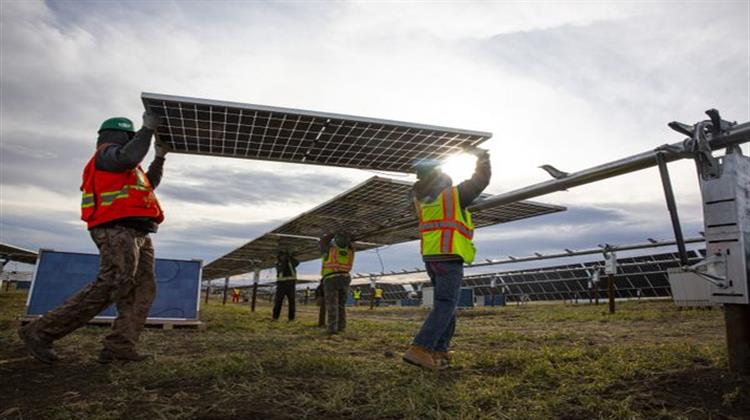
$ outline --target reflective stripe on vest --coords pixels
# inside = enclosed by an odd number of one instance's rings
[[[324,277],[334,274],[348,274],[351,270],[353,265],[354,251],[352,248],[340,248],[334,245],[331,245],[327,254],[323,256],[321,274]],[[344,251],[346,255],[342,256],[340,254]]]
[[[156,223],[160,223],[164,220],[164,216],[151,186],[145,173],[139,166],[131,170],[116,172],[96,170],[96,152],[89,161],[84,170],[83,174],[81,206],[81,219],[86,221],[89,229],[104,223],[119,219],[133,217],[143,217],[153,219]]]
[[[473,225],[469,211],[460,208],[460,199],[457,186],[444,190],[433,202],[421,203],[415,199],[414,201],[419,219],[419,230],[421,238],[421,251],[423,256],[438,255],[457,255],[463,258],[464,262],[469,263],[473,261],[475,254],[475,250],[472,242],[473,236]]]

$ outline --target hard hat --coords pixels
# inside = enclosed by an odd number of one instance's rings
[[[440,171],[440,162],[433,160],[422,160],[415,164],[417,179],[423,179],[428,177]]]
[[[115,118],[110,118],[104,121],[100,127],[99,132],[106,130],[110,130],[123,131],[133,133],[135,132],[134,126],[131,120],[127,118],[121,117],[113,117]]]

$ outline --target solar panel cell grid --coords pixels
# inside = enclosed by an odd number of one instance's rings
[[[412,172],[414,163],[423,159],[441,160],[466,148],[476,146],[489,138],[492,134],[472,131],[350,116],[236,103],[144,93],[141,98],[147,110],[164,116],[164,125],[157,131],[157,138],[171,147],[175,152],[324,165],[402,172]]]
[[[207,265],[203,273],[206,279],[249,272],[255,267],[262,269],[272,267],[277,249],[284,248],[294,251],[300,261],[319,258],[317,242],[306,239],[283,237],[277,235],[298,235],[316,238],[327,232],[346,230],[359,240],[372,244],[359,247],[366,250],[380,244],[392,244],[405,242],[419,238],[417,218],[411,210],[408,194],[412,187],[410,182],[378,177],[372,177],[361,184],[325,203],[299,216]],[[525,201],[476,212],[472,216],[477,228],[533,216],[564,211],[563,207]],[[390,229],[398,225],[399,229]]]

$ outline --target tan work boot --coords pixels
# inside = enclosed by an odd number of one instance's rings
[[[441,352],[435,351],[437,352],[433,352],[433,357],[436,362],[437,363],[442,366],[449,367],[453,359],[455,352],[451,351]]]
[[[57,353],[52,348],[50,343],[43,340],[38,336],[32,327],[32,323],[18,329],[18,335],[24,342],[27,349],[34,358],[46,364],[50,364],[60,359]]]
[[[137,362],[144,361],[153,357],[150,353],[138,353],[134,350],[123,352],[118,352],[116,353],[111,350],[107,348],[103,348],[100,353],[98,360],[100,363],[105,364],[115,361],[133,362]]]
[[[405,353],[402,358],[405,362],[424,368],[432,370],[437,370],[442,368],[441,365],[436,362],[431,351],[417,345],[411,345]]]

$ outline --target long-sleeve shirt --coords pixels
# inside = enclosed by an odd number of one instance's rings
[[[475,201],[482,193],[489,183],[491,176],[491,165],[488,157],[484,156],[477,159],[475,170],[471,178],[462,182],[457,186],[459,194],[461,211],[463,211]],[[428,197],[434,199],[444,190],[451,185],[450,180],[445,174],[440,177],[429,181],[421,180],[416,183],[410,193],[409,204],[411,210],[415,212],[413,201],[413,197],[422,198]],[[447,261],[462,260],[461,256],[455,255],[432,255],[423,257],[423,261]]]
[[[294,258],[290,256],[286,261],[278,260],[276,264],[277,280],[292,280],[296,279],[296,268],[299,264],[299,261]]]
[[[115,138],[112,142],[108,142],[106,138],[99,141],[107,145],[98,150],[95,163],[96,169],[111,172],[122,172],[135,169],[145,157],[150,147],[153,130],[143,127],[132,138],[124,142],[122,138]],[[153,219],[142,217],[129,217],[115,220],[98,226],[103,227],[123,226],[151,233],[155,233],[158,229],[158,225]],[[151,163],[146,174],[152,187],[157,188],[162,178],[165,159],[161,157],[155,157]],[[127,135],[123,132],[115,132],[108,135],[118,136]]]

